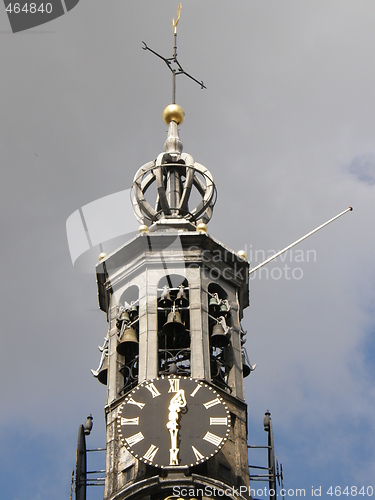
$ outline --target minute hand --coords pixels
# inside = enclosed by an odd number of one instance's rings
[[[187,407],[186,406],[185,390],[180,389],[171,399],[168,409],[169,409],[169,415],[168,422],[166,426],[169,430],[171,442],[170,451],[170,461],[169,465],[179,465],[178,454],[179,450],[177,446],[178,440],[178,431],[179,427],[178,423],[179,415],[181,408]]]

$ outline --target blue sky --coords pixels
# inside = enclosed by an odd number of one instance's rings
[[[375,155],[365,154],[355,158],[348,167],[349,172],[353,175],[360,181],[371,186],[375,184]]]
[[[314,250],[316,258],[278,260],[251,281],[250,306],[245,312],[243,327],[248,331],[246,349],[257,369],[244,381],[249,412],[249,444],[266,444],[262,421],[267,408],[272,414],[277,455],[284,466],[286,488],[305,488],[307,498],[312,488],[321,486],[324,499],[329,486],[375,486],[374,390],[375,208],[375,78],[374,37],[375,7],[372,0],[256,1],[191,0],[183,4],[179,29],[179,59],[185,69],[208,86],[204,91],[187,79],[178,79],[177,100],[187,115],[179,133],[186,151],[211,171],[219,193],[208,233],[232,249],[279,250],[351,205],[355,209],[298,246],[304,256]],[[1,61],[0,100],[1,229],[3,248],[1,303],[0,400],[0,470],[3,495],[8,500],[69,499],[70,476],[74,463],[78,427],[92,412],[95,426],[88,442],[90,447],[104,446],[105,389],[92,378],[90,368],[96,368],[107,327],[105,316],[97,310],[95,274],[81,272],[72,266],[66,235],[66,221],[77,209],[106,196],[128,189],[138,168],[161,153],[167,132],[160,114],[171,98],[171,76],[161,61],[141,49],[141,40],[164,55],[172,54],[171,18],[176,14],[177,2],[81,0],[68,14],[28,32],[12,35],[5,12],[0,10]],[[100,499],[101,491],[91,489],[88,500]],[[284,265],[296,274],[287,280]],[[249,462],[262,461],[257,454]]]

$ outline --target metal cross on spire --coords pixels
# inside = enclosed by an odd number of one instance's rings
[[[199,81],[185,71],[182,67],[177,58],[177,26],[180,18],[181,8],[182,6],[180,2],[177,9],[177,15],[176,22],[174,18],[172,20],[172,25],[174,36],[174,47],[173,56],[170,58],[166,58],[161,55],[147,46],[147,45],[143,40],[142,42],[144,46],[142,47],[144,50],[148,50],[161,59],[165,62],[172,73],[172,103],[176,105],[176,75],[184,74],[191,79],[200,85],[201,89],[206,88],[203,81]]]

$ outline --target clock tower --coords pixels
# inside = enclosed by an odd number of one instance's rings
[[[175,102],[175,77],[185,73],[177,60],[176,44],[178,18],[173,23],[175,42],[173,59],[166,59],[144,45],[144,50],[149,50],[165,61],[173,74],[173,103],[164,109],[163,118],[169,129],[163,152],[136,172],[132,187],[132,200],[135,216],[139,223],[138,235],[109,255],[101,254],[96,268],[99,308],[107,314],[108,329],[98,369],[92,373],[107,389],[105,410],[106,432],[106,463],[104,500],[163,500],[175,498],[203,500],[214,497],[234,499],[250,499],[250,492],[247,450],[247,407],[244,400],[244,379],[252,370],[243,347],[245,333],[241,326],[243,311],[249,304],[249,264],[243,251],[236,253],[212,237],[207,229],[216,201],[216,189],[211,172],[183,150],[178,127],[184,120],[184,111]]]
[[[244,308],[248,307],[249,265],[244,254],[234,252],[208,234],[207,225],[212,215],[216,197],[216,188],[210,171],[183,151],[178,129],[184,118],[183,109],[174,103],[164,110],[163,117],[169,128],[163,152],[140,168],[133,179],[132,194],[135,215],[140,223],[138,235],[110,255],[101,254],[96,268],[99,306],[107,315],[109,327],[99,368],[92,373],[108,388],[105,412],[107,434],[106,455],[105,500],[139,499],[156,500],[175,497],[200,499],[216,495],[225,498],[249,498],[249,474],[247,454],[247,408],[245,403],[243,378],[251,372],[243,346],[245,333],[240,326]]]

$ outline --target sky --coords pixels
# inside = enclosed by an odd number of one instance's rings
[[[246,349],[256,369],[245,381],[250,444],[265,445],[267,437],[262,424],[265,410],[271,410],[276,451],[284,470],[284,485],[291,495],[300,487],[312,498],[311,488],[321,489],[321,498],[329,498],[329,487],[365,488],[366,496],[375,486],[375,220],[375,5],[372,0],[208,0],[183,2],[178,32],[178,58],[184,69],[206,85],[206,90],[180,75],[177,81],[177,101],[187,113],[179,132],[185,150],[212,172],[219,195],[207,232],[233,250],[245,249],[252,267],[350,206],[355,208],[250,278],[250,303],[242,323],[247,333]],[[70,12],[42,26],[12,34],[5,10],[0,8],[0,104],[1,228],[2,256],[0,380],[0,479],[2,498],[9,500],[68,500],[79,424],[92,412],[95,426],[86,443],[89,448],[105,446],[104,418],[105,388],[92,377],[89,369],[98,367],[100,346],[107,331],[106,315],[98,310],[95,274],[72,265],[65,223],[76,210],[104,197],[130,188],[136,170],[162,152],[167,132],[161,112],[171,99],[171,74],[161,60],[142,50],[142,40],[168,58],[173,54],[172,20],[179,2],[167,0],[81,0]],[[266,455],[259,451],[249,453],[249,463],[266,465]],[[119,224],[134,229],[128,211],[118,213]],[[88,491],[88,500],[103,498],[101,488]],[[104,457],[99,454],[88,467],[104,467]]]

